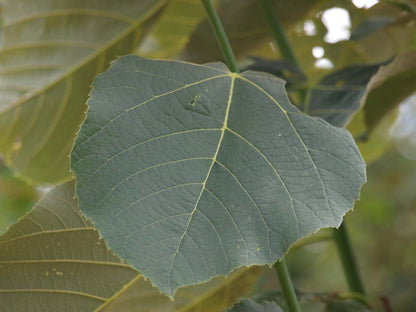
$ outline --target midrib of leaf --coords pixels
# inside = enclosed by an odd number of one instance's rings
[[[235,78],[239,76],[238,74],[234,73],[230,73],[231,81],[229,96],[226,108],[223,126],[220,130],[221,134],[217,147],[206,176],[204,181],[202,184],[201,190],[193,209],[190,215],[188,223],[182,235],[179,240],[178,246],[173,256],[172,262],[169,271],[169,275],[168,282],[170,294],[172,291],[171,286],[171,282],[172,272],[177,255],[182,244],[184,238],[188,231],[189,225],[190,225],[195,212],[197,208],[202,195],[205,190],[207,180],[209,179],[213,165],[215,164],[217,156],[221,146],[225,131],[227,127],[229,112],[231,105],[234,88]]]
[[[46,289],[15,289],[11,290],[5,289],[6,290],[0,289],[1,294],[2,293],[17,293],[21,292],[26,293],[24,292],[30,293],[34,293],[38,292],[43,293],[52,293],[67,294],[77,296],[87,297],[87,298],[96,300],[101,302],[106,300],[105,298],[101,297],[91,294],[82,292],[67,290]]]
[[[73,152],[106,128],[113,122],[121,117],[128,112],[153,101],[157,99],[187,88],[193,86],[218,78],[229,76],[229,74],[224,74],[211,77],[189,84],[183,86],[175,89],[153,97],[141,103],[139,103],[130,108],[125,110],[110,120],[101,127],[93,134],[85,140],[80,143]],[[170,133],[169,134],[153,138],[139,143],[131,146],[126,149],[119,152],[113,155],[109,158],[102,164],[92,173],[89,176],[83,183],[77,186],[77,188],[81,188],[86,182],[108,162],[121,154],[142,144],[168,136],[174,135],[179,133]],[[180,132],[181,133],[185,133],[193,131],[201,130],[210,131],[221,130],[221,128],[213,128],[211,129],[202,129],[188,130]],[[71,164],[74,166],[78,162],[85,158],[81,158]],[[124,181],[120,181],[119,184],[123,182]],[[117,184],[114,189],[119,185]],[[205,66],[200,65],[204,68]]]
[[[52,17],[70,15],[83,15],[99,17],[104,17],[113,19],[125,22],[129,24],[134,22],[135,20],[124,15],[111,12],[103,10],[90,9],[82,8],[70,8],[68,9],[63,9],[52,11],[53,12],[38,13],[26,16],[23,18],[5,24],[4,27],[21,24],[22,23],[40,18]]]
[[[118,292],[113,295],[113,296],[106,300],[106,302],[95,310],[94,312],[98,312],[103,311],[104,308],[106,308],[110,307],[112,303],[126,291],[132,287],[138,281],[142,278],[142,275],[139,274],[127,284]]]
[[[230,285],[236,280],[247,272],[248,268],[247,270],[242,270],[238,273],[240,274],[233,275],[231,278],[230,276],[222,280],[223,281],[216,286],[212,288],[207,292],[193,300],[176,311],[174,312],[186,312],[191,310],[199,306],[206,300],[207,300],[218,292],[222,289],[225,288]]]
[[[98,265],[111,266],[122,267],[132,269],[129,265],[121,263],[110,262],[98,261],[87,260],[69,259],[41,259],[37,260],[16,260],[0,261],[0,264],[16,264],[47,263],[72,263],[89,264]]]
[[[25,43],[3,47],[0,52],[6,52],[22,50],[35,48],[54,47],[64,47],[79,48],[83,48],[95,50],[99,45],[83,41],[76,41],[54,40],[46,40],[42,41]],[[33,67],[38,65],[32,65],[27,68],[31,69]],[[50,63],[45,65],[50,66]],[[44,66],[43,64],[39,66]]]
[[[142,23],[158,11],[164,4],[166,0],[159,0],[157,4],[147,11],[145,15],[138,19],[133,22],[129,21],[131,25],[114,38],[100,48],[98,48],[81,62],[77,63],[68,69],[61,77],[50,83],[44,86],[33,91],[27,91],[32,93],[27,97],[23,95],[21,99],[17,101],[2,112],[0,114],[5,114],[8,112],[21,105],[24,105],[29,100],[41,94],[46,92],[51,87],[72,76],[75,72],[102,55],[105,56],[106,51],[110,48],[115,45],[124,38],[133,33],[137,30]]]
[[[87,231],[96,230],[92,227],[85,227],[83,228],[71,228],[67,229],[51,230],[44,231],[32,233],[30,234],[24,234],[20,236],[7,240],[3,241],[0,241],[0,246],[9,242],[35,236],[52,234],[63,233],[81,231]]]

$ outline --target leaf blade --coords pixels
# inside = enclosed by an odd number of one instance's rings
[[[250,289],[261,272],[261,268],[244,268],[236,272],[226,279],[222,278],[215,279],[206,284],[185,288],[178,292],[174,301],[163,295],[131,267],[123,263],[109,251],[90,222],[81,215],[74,197],[74,182],[68,182],[53,189],[38,202],[30,213],[25,216],[0,237],[0,274],[5,277],[0,280],[0,308],[4,311],[38,311],[46,309],[64,311],[124,311],[128,312],[141,311],[145,308],[154,311],[202,311],[209,301],[209,307],[220,310],[227,307]]]
[[[82,211],[93,220],[114,251],[137,268],[157,286],[169,295],[173,295],[177,288],[205,281],[214,276],[227,274],[240,266],[270,264],[282,257],[292,243],[304,236],[322,227],[338,226],[344,213],[351,208],[365,179],[365,166],[351,137],[346,130],[333,127],[321,120],[305,116],[289,103],[282,81],[263,73],[247,72],[240,75],[228,72],[223,64],[198,65],[172,61],[154,61],[132,56],[119,58],[106,73],[97,78],[89,104],[88,116],[72,153],[72,166],[78,180],[77,190]],[[155,257],[155,250],[162,256]]]
[[[33,2],[28,1],[20,13],[14,1],[6,1],[5,6],[5,24],[3,46],[0,56],[2,63],[2,70],[0,76],[1,87],[0,98],[3,103],[0,108],[0,130],[4,133],[0,140],[0,149],[4,154],[9,165],[36,182],[61,182],[71,177],[68,156],[77,130],[84,117],[85,107],[89,86],[95,75],[101,72],[115,55],[127,53],[135,48],[139,39],[143,22],[148,20],[162,5],[164,1],[152,2],[143,2],[132,7],[128,0],[113,6],[110,2],[101,2],[99,6],[83,1],[75,6],[66,0],[34,7]],[[109,29],[111,23],[111,31],[101,32],[102,28]]]

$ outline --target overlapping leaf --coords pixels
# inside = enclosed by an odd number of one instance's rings
[[[332,73],[324,77],[311,91],[310,99],[305,108],[305,112],[313,116],[319,116],[335,126],[343,127],[361,107],[362,99],[366,93],[367,85],[371,78],[378,70],[381,64],[375,64],[373,65],[361,65],[351,66],[341,70]]]
[[[380,157],[388,144],[386,129],[390,126],[392,121],[383,122],[380,127],[368,137],[368,130],[365,124],[365,117],[363,107],[368,89],[368,84],[380,68],[380,64],[372,65],[358,65],[349,67],[332,73],[326,76],[312,89],[309,101],[303,110],[313,116],[321,117],[335,126],[344,127],[348,127],[349,130],[357,140],[359,149],[365,160],[368,163]]]
[[[389,65],[381,67],[377,74],[373,76],[367,87],[367,91],[363,100],[365,115],[365,121],[368,131],[372,131],[379,121],[390,111],[399,105],[404,100],[416,91],[416,52],[412,51],[403,54],[399,56]]]
[[[178,292],[173,301],[153,287],[138,274],[136,270],[123,263],[109,251],[89,222],[82,217],[78,208],[77,202],[74,198],[74,183],[70,182],[59,186],[50,192],[36,205],[32,211],[0,237],[0,310],[5,312],[12,311],[34,312],[39,311],[76,311],[139,312],[143,311],[178,312],[204,311],[208,306],[219,311],[227,307],[245,293],[256,280],[261,270],[257,268],[239,270],[226,279],[218,278],[207,283],[190,288],[185,288]]]
[[[243,268],[233,273],[226,278],[217,277],[207,283],[185,287],[176,293],[173,301],[166,296],[160,293],[158,289],[151,286],[149,282],[141,278],[133,285],[112,301],[100,307],[97,312],[148,312],[202,312],[223,311],[251,289],[257,280],[262,269],[255,267],[251,268]]]
[[[30,209],[37,197],[37,193],[34,187],[17,178],[11,170],[0,163],[0,235],[6,230],[9,225],[15,222],[20,218]]]
[[[137,277],[137,272],[127,265],[121,263],[116,257],[111,254],[90,223],[81,216],[74,198],[74,182],[56,188],[45,196],[35,207],[32,211],[0,237],[0,295],[0,311],[93,311],[109,299],[126,284]]]
[[[84,117],[85,105],[90,86],[94,77],[105,69],[115,56],[128,53],[136,48],[143,31],[142,26],[166,2],[147,0],[139,1],[125,0],[81,1],[61,0],[57,1],[8,0],[4,1],[4,27],[0,63],[0,150],[6,157],[7,162],[18,171],[35,181],[53,183],[64,180],[70,177],[68,156],[77,130]]]
[[[236,304],[230,309],[227,311],[232,312],[282,312],[282,310],[278,307],[276,303],[272,302],[267,302],[260,304],[248,299],[245,299],[240,302]]]
[[[177,288],[206,281],[214,276],[227,274],[240,266],[258,264],[271,264],[283,256],[291,244],[300,238],[323,227],[338,226],[343,216],[353,205],[365,180],[365,165],[350,135],[346,130],[334,127],[323,121],[303,114],[288,101],[282,81],[270,75],[248,71],[240,75],[229,72],[223,63],[200,65],[170,61],[154,61],[132,56],[118,59],[110,69],[96,80],[91,96],[87,118],[80,131],[72,155],[72,167],[77,177],[77,190],[81,210],[91,219],[114,251],[135,267],[165,293],[173,295]]]
[[[202,4],[200,0],[173,0],[168,4],[155,28],[145,39],[139,50],[139,54],[151,58],[173,58],[177,56],[190,39],[190,36],[194,29],[203,18],[205,14]]]

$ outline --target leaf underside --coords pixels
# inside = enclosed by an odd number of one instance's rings
[[[223,63],[196,65],[174,61],[154,61],[134,56],[125,56],[114,62],[110,69],[95,80],[86,120],[80,131],[72,153],[72,167],[77,177],[77,193],[82,211],[91,219],[114,252],[134,266],[155,285],[171,297],[179,287],[205,281],[217,275],[225,275],[241,266],[257,264],[271,264],[283,256],[293,242],[321,228],[339,226],[343,216],[353,205],[365,180],[365,165],[351,136],[346,130],[334,127],[320,119],[307,116],[290,104],[284,89],[284,82],[270,75],[248,71],[241,74],[230,73]]]
[[[0,238],[0,310],[5,312],[12,311],[93,311],[109,299],[126,284],[139,275],[132,267],[122,263],[107,248],[104,241],[99,239],[99,235],[90,222],[81,216],[74,198],[74,183],[70,182],[57,187],[42,198],[29,214],[12,226]]]
[[[261,271],[259,267],[243,268],[233,273],[227,278],[216,278],[207,283],[184,288],[177,292],[173,301],[161,293],[131,267],[123,263],[109,251],[105,244],[91,224],[80,213],[75,195],[75,186],[72,181],[56,187],[46,194],[35,206],[33,210],[12,226],[0,238],[0,312],[18,311],[33,312],[43,311],[118,312],[141,312],[146,311],[159,312],[176,312],[207,311],[206,307],[219,311],[226,308],[241,296],[245,294],[256,281]]]
[[[21,174],[38,183],[57,183],[71,178],[69,156],[78,128],[85,116],[85,103],[94,77],[106,69],[110,61],[118,55],[129,53],[136,49],[145,25],[153,14],[163,5],[164,0],[144,0],[140,1],[124,0],[117,1],[59,0],[55,1],[5,0],[3,14],[4,20],[2,44],[0,52],[0,149],[8,164]]]

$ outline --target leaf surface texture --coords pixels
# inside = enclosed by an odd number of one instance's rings
[[[80,209],[91,219],[114,252],[134,266],[155,285],[169,295],[173,295],[177,288],[202,282],[218,275],[226,275],[240,266],[271,264],[281,257],[295,241],[323,227],[338,226],[343,216],[353,205],[365,180],[365,165],[351,136],[346,130],[332,126],[321,119],[307,116],[289,103],[284,87],[284,82],[268,74],[247,71],[240,75],[229,72],[223,63],[198,65],[173,61],[154,61],[134,56],[126,56],[116,61],[108,71],[97,78],[91,96],[86,120],[80,131],[72,153],[72,167],[77,177],[77,192],[80,202]]]

